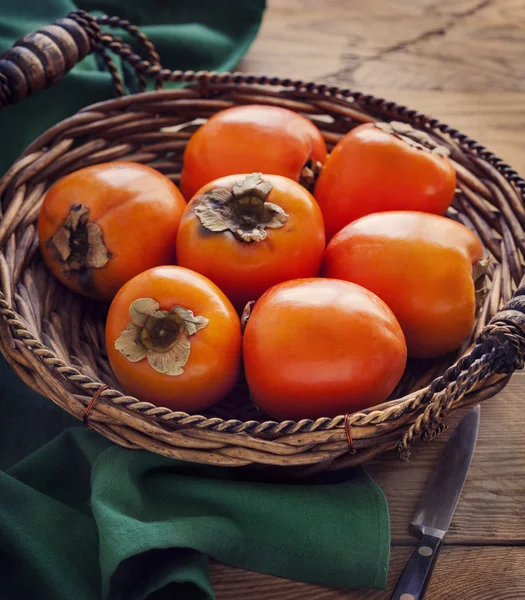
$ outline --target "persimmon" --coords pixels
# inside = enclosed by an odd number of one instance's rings
[[[447,156],[447,149],[439,145],[426,133],[412,128],[404,123],[393,122],[360,125],[344,136],[337,144],[330,155],[318,178],[314,193],[323,213],[328,239],[353,220],[371,213],[396,210],[413,210],[443,215],[453,200],[456,186],[455,170]]]
[[[257,298],[270,287],[280,282],[295,278],[317,276],[320,270],[325,246],[324,224],[318,205],[306,189],[292,180],[276,175],[256,175],[233,175],[218,179],[204,186],[189,203],[183,216],[177,237],[177,259],[179,264],[203,274],[216,283],[238,309],[242,309],[247,302]]]
[[[162,266],[143,272],[126,283],[116,295],[110,307],[106,325],[106,345],[111,366],[117,379],[127,392],[142,400],[173,409],[196,412],[211,405],[229,393],[238,380],[241,352],[241,335],[239,318],[230,302],[214,284],[202,275],[178,266]]]
[[[331,417],[363,409],[386,400],[399,381],[404,371],[407,354],[405,340],[398,322],[386,304],[371,292],[357,285],[333,279],[310,278],[286,282],[273,287],[255,302],[245,328],[243,342],[243,355],[246,375],[252,397],[257,406],[275,418],[298,420],[304,418]]]
[[[417,212],[395,211],[368,215],[349,224],[333,237],[326,250],[323,273],[327,276],[349,281],[366,287],[385,301],[396,316],[404,332],[410,356],[425,358],[440,356],[458,348],[471,331],[475,322],[476,303],[473,267],[482,260],[483,250],[481,242],[473,232],[461,224],[441,216]]]
[[[188,200],[204,185],[217,178],[238,173],[260,172],[285,176],[296,181],[301,181],[307,185],[312,184],[327,155],[326,145],[318,128],[308,119],[290,110],[280,107],[264,105],[244,105],[230,108],[219,112],[213,116],[193,134],[185,150],[181,182],[181,189]]]
[[[176,186],[165,176],[148,166],[130,162],[111,162],[87,167],[62,177],[47,193],[39,214],[38,225],[41,252],[47,265],[55,276],[74,291],[96,299],[110,300],[124,283],[141,272],[153,266],[175,263],[175,239],[186,202]]]

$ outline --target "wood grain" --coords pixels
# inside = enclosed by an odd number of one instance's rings
[[[332,83],[385,97],[434,116],[475,138],[519,171],[525,174],[525,2],[519,0],[332,0],[270,0],[260,34],[240,66],[242,70]],[[480,433],[474,459],[454,518],[425,599],[429,600],[517,600],[525,597],[525,431],[522,420],[525,407],[525,372],[515,375],[503,392],[482,404]],[[394,456],[385,456],[369,464],[369,471],[387,495],[391,516],[392,548],[388,591],[336,590],[233,569],[213,563],[212,580],[218,600],[249,598],[256,600],[388,600],[416,541],[408,535],[408,525],[422,491],[449,434],[445,434],[429,445],[418,444],[409,465],[400,464]],[[452,427],[462,416],[457,413],[450,422]]]
[[[260,35],[241,66],[245,70],[310,79],[322,79],[347,86],[366,87],[376,86],[392,89],[485,91],[489,89],[525,92],[525,61],[519,59],[525,55],[525,4],[520,0],[371,0],[364,2],[347,0],[269,0]]]
[[[446,544],[492,544],[525,543],[525,440],[523,424],[525,373],[515,375],[501,394],[481,404],[481,422],[477,446],[469,474],[446,540]],[[392,455],[376,460],[367,469],[384,491],[388,501],[391,518],[392,544],[409,544],[415,542],[408,533],[408,524],[413,514],[422,491],[449,435],[444,433],[440,438],[429,444],[420,444],[414,448],[413,459],[409,464],[402,464]],[[450,420],[451,430],[462,415],[457,413]]]
[[[525,579],[523,575],[525,560],[525,547],[502,547],[486,546],[484,547],[444,547],[439,556],[426,596],[426,600],[517,600],[525,598]],[[387,591],[336,589],[296,582],[251,572],[243,571],[215,563],[211,565],[211,581],[218,600],[248,599],[281,600],[384,600],[390,598],[396,583],[412,551],[405,547],[394,547],[392,551]]]

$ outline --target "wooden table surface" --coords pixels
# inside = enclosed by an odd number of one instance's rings
[[[380,95],[433,115],[477,139],[523,174],[525,169],[525,0],[271,0],[258,38],[240,66],[240,70],[326,82]],[[525,373],[515,375],[502,393],[482,404],[479,440],[469,475],[426,596],[427,600],[525,600],[525,430],[522,413],[525,409]],[[389,455],[370,464],[369,471],[385,492],[390,506],[392,545],[388,591],[329,589],[243,571],[216,564],[212,565],[212,581],[218,600],[327,600],[388,599],[416,541],[408,535],[408,524],[421,493],[446,440],[446,434],[431,444],[416,446],[412,461],[406,466]]]

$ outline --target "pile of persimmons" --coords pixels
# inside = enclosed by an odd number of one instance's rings
[[[473,329],[476,308],[474,268],[482,260],[483,248],[473,231],[443,216],[456,194],[456,174],[445,149],[424,133],[399,122],[361,124],[342,137],[329,156],[320,130],[307,118],[281,107],[249,105],[230,108],[214,115],[192,135],[185,150],[180,191],[169,179],[149,166],[130,162],[113,162],[86,167],[61,178],[47,194],[38,217],[42,256],[54,275],[73,290],[95,300],[111,301],[106,324],[107,353],[115,376],[126,391],[144,401],[186,412],[202,411],[228,394],[238,381],[242,367],[255,404],[276,419],[296,419],[345,414],[381,403],[393,392],[405,369],[407,357],[434,358],[456,350]]]

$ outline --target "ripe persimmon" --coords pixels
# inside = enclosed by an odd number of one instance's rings
[[[252,397],[257,406],[275,418],[298,420],[304,418],[331,417],[356,411],[383,402],[395,388],[404,371],[407,356],[405,340],[398,322],[386,304],[371,292],[358,285],[333,279],[311,278],[285,282],[273,287],[255,302],[244,332],[243,355],[246,375]]]
[[[181,176],[181,189],[188,200],[204,185],[217,178],[238,173],[260,172],[279,175],[311,185],[327,156],[326,144],[318,128],[308,119],[290,110],[280,107],[265,105],[242,105],[223,110],[214,115],[193,134],[185,150],[183,168]]]
[[[263,175],[256,173],[251,175],[232,175],[211,182],[202,188],[190,202],[183,216],[177,237],[177,259],[179,264],[203,274],[215,282],[240,311],[248,301],[256,299],[271,286],[290,279],[317,276],[320,270],[325,246],[324,224],[320,210],[312,195],[298,183],[279,175]]]
[[[186,202],[176,186],[164,175],[148,166],[130,162],[111,162],[87,167],[64,176],[47,193],[39,214],[38,224],[41,252],[47,265],[55,276],[74,291],[96,299],[110,300],[124,283],[141,272],[152,267],[175,262],[175,239]]]
[[[482,258],[483,248],[477,236],[465,226],[442,216],[408,211],[395,211],[368,215],[351,223],[333,237],[325,253],[324,275],[362,285],[376,294],[386,302],[396,316],[405,334],[409,355],[415,357],[436,357],[457,349],[472,330],[475,320],[476,304],[473,268]]]
[[[208,407],[229,393],[237,381],[240,366],[241,348],[241,335],[239,318],[230,302],[214,284],[202,275],[177,266],[162,266],[143,272],[126,283],[119,291],[111,304],[106,323],[106,343],[108,355],[115,376],[127,392],[142,400],[173,409],[194,412]]]
[[[408,124],[392,122],[360,125],[344,136],[332,151],[318,178],[314,193],[323,213],[328,241],[338,231],[357,218],[376,212],[399,210],[420,211],[444,215],[453,200],[456,187],[456,176],[452,164],[446,155],[447,149],[436,144],[428,134],[412,128]]]

